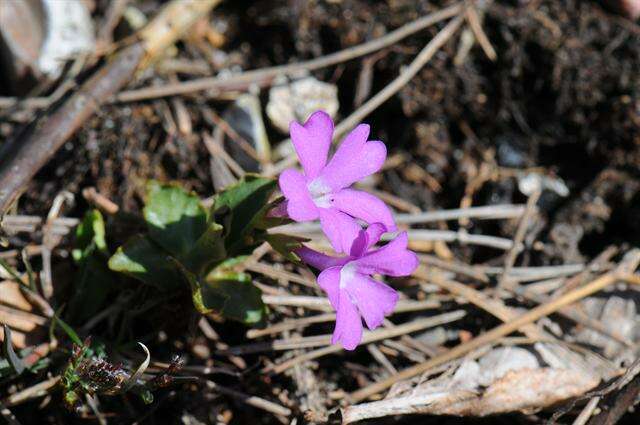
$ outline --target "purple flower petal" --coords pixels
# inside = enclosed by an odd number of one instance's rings
[[[357,305],[358,309],[369,329],[374,329],[381,325],[385,316],[393,312],[399,297],[397,292],[386,284],[372,279],[368,276],[355,272],[345,284],[346,290]]]
[[[329,240],[335,251],[341,253],[346,253],[350,252],[351,246],[361,229],[354,219],[346,214],[341,212],[334,208],[318,208],[321,226],[322,230]]]
[[[344,265],[349,261],[349,257],[332,257],[304,246],[294,251],[301,259],[305,263],[321,271],[331,267],[340,266]]]
[[[379,240],[382,234],[386,233],[386,226],[380,223],[374,223],[365,230],[361,230],[355,240],[354,240],[350,250],[350,256],[353,257],[358,258],[364,255],[368,251],[370,247],[376,244]]]
[[[374,223],[370,225],[366,228],[367,240],[367,250],[379,242],[380,239],[383,234],[388,231],[388,228],[384,225],[380,223]]]
[[[320,173],[319,177],[323,183],[329,186],[335,191],[345,188],[358,181],[374,173],[380,169],[384,162],[386,157],[386,147],[382,142],[376,141],[367,142],[369,131],[369,126],[365,124],[360,124],[347,135],[332,158],[324,169]]]
[[[307,188],[306,181],[303,175],[295,169],[287,169],[280,174],[279,181],[279,185],[282,192],[287,200],[287,212],[290,218],[296,221],[308,221],[318,219],[318,209],[312,199]]]
[[[339,303],[336,318],[336,323],[331,342],[334,344],[340,341],[344,349],[349,350],[354,350],[360,342],[362,338],[362,320],[355,305],[351,301],[346,291],[340,291]]]
[[[356,258],[360,257],[367,251],[368,243],[368,236],[364,230],[360,230],[356,238],[354,239],[349,252],[350,256]]]
[[[392,213],[388,206],[381,200],[377,197],[364,191],[349,189],[342,189],[333,195],[332,205],[338,209],[354,217],[359,218],[368,223],[381,223],[386,226],[387,231],[396,231],[397,229]]]
[[[325,270],[318,276],[317,280],[318,284],[326,293],[328,297],[333,308],[337,311],[339,306],[340,290],[340,275],[341,267],[330,267]]]
[[[369,252],[362,257],[353,261],[357,264],[359,272],[368,275],[376,273],[385,274],[391,276],[403,276],[410,275],[418,266],[419,260],[414,252],[407,250],[408,238],[406,232],[402,232],[393,240],[383,247],[377,250]]]
[[[290,125],[290,131],[291,139],[307,178],[311,180],[316,177],[325,166],[329,149],[332,141],[334,127],[330,117],[325,111],[317,111],[310,116],[303,126],[294,121]]]

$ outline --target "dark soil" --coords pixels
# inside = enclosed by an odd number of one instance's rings
[[[483,27],[499,58],[492,63],[476,43],[461,65],[452,63],[458,51],[458,37],[454,37],[403,90],[368,117],[375,138],[386,142],[391,154],[404,154],[408,165],[387,170],[379,187],[425,210],[459,207],[467,185],[487,166],[493,176],[471,193],[472,205],[526,202],[512,171],[538,167],[550,178],[563,180],[571,194],[566,197],[545,191],[539,204],[543,219],[535,237],[545,249],[532,250],[521,258],[520,266],[588,261],[609,246],[638,246],[640,237],[640,26],[602,9],[596,1],[499,0],[487,7]],[[64,189],[76,195],[76,202],[64,215],[80,217],[89,206],[79,193],[91,185],[127,212],[138,213],[141,207],[141,189],[148,178],[179,182],[206,198],[215,192],[209,173],[209,154],[198,138],[185,136],[166,126],[167,99],[103,107],[34,179],[20,201],[20,213],[45,216],[55,195]],[[316,57],[369,40],[448,3],[407,0],[271,1],[225,1],[214,13],[216,23],[226,28],[225,58],[211,65],[213,73],[230,66],[252,69]],[[151,409],[133,398],[101,399],[110,423],[181,423],[187,415],[209,424],[232,413],[231,424],[274,423],[273,417],[227,397],[205,394],[197,384],[184,384],[160,391]],[[215,382],[253,394],[265,394],[297,409],[303,396],[290,377],[271,378],[258,372],[266,359],[258,355],[244,357],[249,369],[240,377],[218,375]],[[442,27],[433,27],[383,51],[373,65],[372,94],[383,88]],[[357,354],[322,358],[315,372],[322,391],[357,389],[370,356]],[[151,342],[150,348],[156,358],[169,359],[172,354],[180,354],[191,364],[203,363],[187,352],[196,340],[205,344],[192,316],[167,328],[168,340]],[[312,73],[319,79],[338,85],[342,118],[352,112],[363,61],[357,60]],[[42,402],[37,401],[12,409],[22,423],[97,423],[92,419],[82,419],[62,409],[58,393]],[[409,417],[370,423],[514,424],[542,423],[544,416],[514,416],[466,421],[455,418]],[[215,128],[202,113],[204,106],[222,113],[228,104],[196,95],[183,97],[196,133]],[[502,263],[501,253],[489,248],[453,246],[457,259],[470,263]],[[128,329],[137,338],[173,322],[179,303],[155,311],[153,325]],[[512,238],[514,231],[513,222],[470,223],[468,232]],[[243,342],[245,328],[221,324],[216,330],[229,346]],[[482,314],[463,322],[471,329],[488,328],[498,323]],[[57,280],[68,283],[69,258],[55,257]],[[180,45],[179,58],[212,61],[192,46]],[[4,114],[0,116],[3,134],[16,135],[21,124]],[[146,86],[166,78],[147,72],[127,88]],[[13,249],[28,245],[37,235],[21,234],[10,239]],[[156,0],[144,0],[140,10],[153,12]],[[284,137],[269,127],[270,140],[274,143]],[[107,2],[97,0],[96,17],[103,13]],[[44,375],[25,378],[23,383],[32,384],[44,379]],[[309,328],[313,331],[331,332],[330,324]],[[626,424],[637,423],[636,414],[629,414]],[[177,74],[181,80],[194,76]]]

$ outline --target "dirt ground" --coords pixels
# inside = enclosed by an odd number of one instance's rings
[[[496,56],[493,61],[465,24],[408,83],[364,119],[372,128],[372,136],[388,144],[388,165],[370,187],[387,195],[396,211],[405,213],[512,204],[525,205],[537,187],[542,191],[521,241],[524,248],[512,266],[536,268],[599,263],[603,272],[613,268],[640,243],[640,25],[596,1],[498,0],[476,3],[482,29]],[[249,328],[211,316],[203,323],[183,292],[157,301],[141,287],[114,290],[112,301],[123,306],[81,338],[89,335],[129,369],[141,360],[135,341],[145,341],[154,361],[167,363],[177,354],[185,364],[172,384],[155,392],[153,404],[146,405],[133,395],[99,396],[99,405],[70,413],[57,389],[9,408],[20,423],[141,423],[226,424],[339,422],[346,395],[391,375],[373,351],[363,348],[351,353],[341,352],[305,362],[281,374],[264,373],[264,368],[305,353],[304,348],[230,355],[226,349],[257,342],[245,336]],[[201,90],[183,95],[104,104],[63,145],[30,182],[10,215],[46,217],[60,192],[74,195],[59,215],[79,219],[97,202],[85,190],[90,187],[117,206],[118,214],[106,216],[109,247],[113,250],[138,230],[144,184],[149,179],[178,182],[204,199],[211,197],[221,185],[202,135],[224,138],[227,151],[246,170],[265,171],[235,147],[233,131],[255,143],[243,130],[247,118],[233,119],[237,91],[225,96]],[[375,0],[254,1],[223,1],[189,37],[128,83],[122,91],[308,60],[363,43],[453,4],[449,1]],[[339,105],[336,120],[344,119],[396,78],[445,25],[443,21],[369,55],[309,72],[318,80],[336,86]],[[449,336],[432,348],[436,355],[504,322],[458,294],[451,297],[443,287],[427,290],[416,277],[393,282],[410,300],[438,299],[440,310],[401,313],[396,325],[462,308],[465,317],[437,328]],[[566,399],[540,409],[516,409],[486,418],[437,415],[388,416],[363,423],[522,424],[545,423],[563,407],[568,411],[557,421],[572,424],[592,396],[570,406]],[[55,291],[49,301],[75,329],[84,326],[63,313],[74,291],[73,231],[53,243],[49,261],[35,254],[29,267],[42,271],[50,260]],[[510,250],[456,241],[422,243],[421,253],[442,262],[488,268],[503,266]],[[580,341],[581,326],[557,314],[537,323],[563,342],[582,346],[624,371],[638,357],[639,327],[625,333],[634,345],[624,357],[600,344]],[[56,345],[41,368],[11,379],[0,376],[0,401],[60,373],[67,363],[72,342],[58,328]],[[283,288],[292,295],[323,295],[317,290],[290,282],[291,274],[307,279],[314,276],[271,252],[262,257],[270,272],[249,271],[262,287]],[[514,240],[521,220],[457,220],[414,224],[413,229],[451,231]],[[0,105],[0,145],[17,138],[26,126],[53,109],[20,104]],[[72,71],[67,65],[62,76],[50,84],[0,82],[1,99],[49,97]],[[47,231],[37,226],[30,231],[6,232],[2,250],[8,253],[46,245]],[[287,135],[279,131],[265,112],[269,99],[269,86],[255,89],[275,165]],[[597,296],[604,301],[614,296],[626,303],[624,319],[638,324],[638,291],[621,283]],[[423,354],[380,343],[373,346],[398,371],[414,365]],[[329,322],[264,336],[262,342],[331,333],[333,323]],[[267,318],[267,326],[314,313],[300,306],[273,305]],[[459,274],[457,279],[487,296],[496,295],[497,274],[482,283]],[[99,28],[111,6],[106,0],[88,0],[92,19]],[[75,75],[66,98],[106,60],[101,57]],[[130,1],[141,15],[151,18],[164,3],[156,0]],[[540,303],[514,296],[503,299],[505,308],[524,312]],[[246,401],[249,394],[282,406],[291,413],[284,416]],[[113,29],[113,43],[133,34],[124,16]],[[28,271],[19,254],[6,254],[7,261],[21,273]],[[614,406],[626,387],[602,395],[605,405]],[[605,327],[616,329],[616,319],[593,314]],[[154,300],[147,305],[126,305],[129,296]],[[578,271],[585,283],[598,275],[585,267]],[[618,423],[638,423],[638,414],[630,411]],[[33,344],[49,342],[49,324]],[[600,389],[620,376],[618,372],[588,391]],[[633,407],[637,393],[624,407]]]

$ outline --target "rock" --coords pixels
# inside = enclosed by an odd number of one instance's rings
[[[324,110],[334,119],[338,111],[339,105],[337,94],[337,89],[335,85],[319,81],[313,77],[306,77],[287,84],[273,86],[269,93],[269,100],[266,108],[266,112],[273,126],[285,134],[289,132],[289,125],[291,121],[304,122],[314,112],[318,110]]]

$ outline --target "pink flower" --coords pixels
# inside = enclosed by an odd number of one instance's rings
[[[408,240],[406,232],[403,232],[382,248],[371,250],[369,249],[379,241],[381,235],[385,232],[385,226],[379,223],[374,223],[365,230],[360,230],[357,236],[352,242],[348,256],[338,258],[325,255],[305,247],[298,249],[296,252],[304,262],[322,271],[318,278],[318,283],[327,294],[332,306],[337,311],[336,324],[332,339],[333,345],[339,341],[346,350],[353,350],[360,343],[363,331],[362,317],[370,330],[381,325],[385,316],[392,312],[398,300],[398,293],[389,286],[370,277],[374,273],[392,276],[408,276],[418,267],[418,259],[415,253],[407,249]]]
[[[369,193],[348,188],[354,183],[378,171],[384,163],[386,156],[386,147],[381,141],[368,141],[370,127],[365,124],[360,124],[346,136],[329,162],[327,158],[333,135],[333,123],[329,115],[322,111],[316,111],[303,126],[293,121],[290,126],[291,139],[305,174],[293,169],[284,170],[279,177],[279,186],[287,201],[286,209],[290,218],[299,222],[319,219],[323,231],[337,252],[348,253],[352,242],[357,237],[360,227],[354,218],[358,218],[368,223],[382,223],[388,231],[396,231],[396,226],[391,212],[384,202]]]

